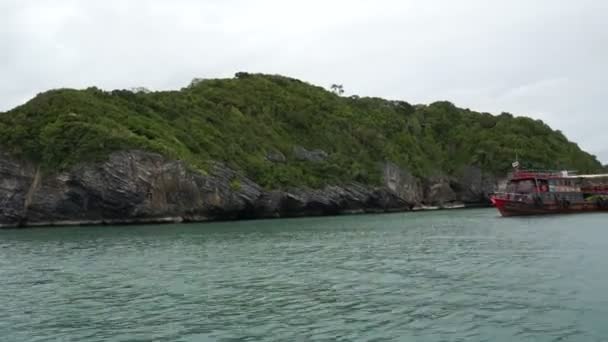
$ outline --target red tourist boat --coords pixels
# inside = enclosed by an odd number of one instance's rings
[[[499,211],[502,216],[538,215],[543,214],[591,212],[603,211],[608,212],[608,174],[580,175],[570,171],[528,171],[516,169],[509,178],[505,192],[499,192],[494,194],[491,199],[492,203]]]

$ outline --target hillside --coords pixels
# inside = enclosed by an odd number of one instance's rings
[[[475,165],[488,172],[500,174],[508,170],[516,154],[526,167],[568,169],[590,172],[603,168],[597,159],[542,122],[504,113],[497,116],[459,108],[448,102],[436,102],[429,105],[412,105],[406,102],[362,97],[341,97],[320,87],[287,77],[240,73],[233,79],[200,80],[178,91],[151,92],[118,90],[108,92],[95,88],[83,90],[59,89],[40,94],[25,104],[0,115],[0,148],[13,156],[35,162],[48,173],[67,169],[82,162],[104,161],[111,152],[136,149],[157,152],[171,159],[183,160],[194,170],[208,172],[211,161],[219,161],[269,189],[306,186],[317,188],[330,184],[343,184],[354,181],[366,184],[381,184],[380,162],[389,161],[421,178],[457,174],[466,166]]]

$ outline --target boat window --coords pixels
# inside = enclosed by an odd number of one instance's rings
[[[531,180],[523,180],[516,183],[516,192],[526,193],[529,192],[533,192],[535,187],[534,182]]]

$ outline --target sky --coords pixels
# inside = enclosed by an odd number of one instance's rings
[[[507,112],[543,120],[604,162],[608,164],[608,104],[603,103],[608,97],[608,1],[600,0],[376,0],[372,1],[342,0],[106,0],[102,1],[68,0],[0,0],[0,112],[25,102],[36,94],[52,88],[96,86],[108,90],[143,86],[154,90],[179,89],[195,78],[231,77],[239,71],[281,74],[326,87],[334,83],[343,84],[347,95],[376,96],[407,101],[414,104],[448,100],[461,107],[497,114]]]

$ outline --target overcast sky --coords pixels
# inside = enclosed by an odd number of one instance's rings
[[[504,111],[541,119],[607,163],[608,159],[608,80],[608,0],[500,0],[377,0],[373,1],[311,0],[302,1],[276,0],[151,0],[57,1],[0,0],[0,110],[7,110],[50,88],[96,86],[107,89],[143,86],[153,89],[176,89],[186,85],[195,77],[230,77],[237,71],[276,73],[294,77],[326,87],[333,83],[342,83],[348,95],[378,96],[418,103],[448,100],[459,106],[497,114]]]

